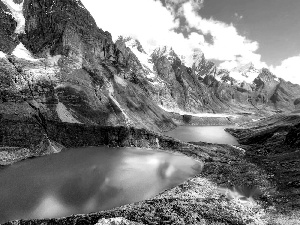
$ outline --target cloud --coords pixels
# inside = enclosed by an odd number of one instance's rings
[[[206,19],[201,17],[199,9],[206,6],[204,0],[165,0],[166,4],[170,7],[164,7],[160,1],[148,0],[99,0],[95,1],[87,0],[82,0],[83,4],[90,12],[95,19],[99,27],[110,32],[115,40],[121,35],[126,36],[131,36],[138,39],[141,43],[146,51],[150,52],[157,47],[166,45],[172,47],[178,55],[184,56],[188,66],[191,66],[194,50],[200,49],[204,53],[206,58],[221,61],[220,67],[230,70],[239,65],[251,62],[258,68],[267,67],[266,63],[261,61],[261,55],[255,52],[259,49],[259,43],[239,34],[233,24],[229,24],[213,19]],[[280,66],[275,67],[271,67],[273,73],[285,79],[300,83],[298,76],[293,72],[298,70],[295,65],[300,65],[300,55],[284,60]],[[184,18],[187,28],[192,32],[185,36],[181,33],[174,32],[182,25],[178,20]],[[204,39],[209,35],[211,42]],[[175,16],[174,9],[177,13]],[[173,9],[169,9],[172,5]]]
[[[191,67],[193,50],[200,48],[205,55],[207,59],[213,59],[227,62],[222,65],[232,64],[237,61],[237,56],[244,60],[238,60],[246,63],[251,62],[255,64],[261,64],[259,55],[255,53],[259,46],[257,42],[251,41],[240,35],[232,24],[228,24],[212,19],[207,20],[201,17],[198,12],[204,4],[204,0],[166,0],[167,9],[160,1],[146,0],[100,0],[96,1],[82,0],[83,4],[88,9],[95,19],[99,27],[112,33],[113,39],[116,40],[119,35],[127,36],[131,36],[138,39],[142,44],[146,50],[150,51],[157,47],[167,45],[173,48],[177,54],[185,56],[187,65]],[[184,37],[182,33],[176,33],[174,30],[180,26],[179,18],[185,18],[188,28],[193,28],[199,31],[190,33],[188,37]],[[210,35],[212,41],[209,42],[205,41],[204,35]]]
[[[213,39],[213,44],[203,43],[200,47],[204,53],[207,59],[213,59],[225,62],[221,65],[225,68],[230,65],[230,67],[239,63],[247,63],[251,62],[258,67],[262,67],[267,65],[261,61],[261,56],[255,52],[258,50],[259,46],[258,42],[250,40],[243,36],[239,34],[236,28],[231,24],[227,24],[223,22],[212,19],[204,19],[195,11],[191,3],[185,3],[183,6],[183,14],[190,27],[197,29],[205,35],[210,34]]]
[[[182,33],[177,33],[173,30],[179,27],[179,23],[178,19],[175,19],[171,11],[164,7],[160,1],[146,0],[100,0],[94,1],[86,0],[82,0],[83,5],[87,8],[94,18],[97,24],[101,29],[109,31],[112,35],[113,39],[116,40],[119,35],[127,36],[131,36],[139,40],[146,51],[150,52],[154,49],[160,46],[169,46],[173,48],[176,53],[187,58],[193,53],[193,49],[199,47],[199,43],[205,41],[202,35],[195,33],[191,34],[189,38],[185,38]],[[177,4],[181,4],[187,0],[171,0]],[[200,3],[203,1],[193,1],[193,5]]]
[[[271,72],[275,74],[277,76],[282,78],[287,81],[291,81],[289,82],[300,84],[300,75],[298,71],[299,71],[300,59],[300,54],[297,56],[291,57],[286,59],[282,61],[281,65],[277,66],[271,66],[270,68]]]

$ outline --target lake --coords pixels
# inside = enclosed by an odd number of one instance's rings
[[[67,216],[73,214],[78,214],[94,212],[109,209],[126,204],[148,199],[167,189],[171,188],[185,181],[189,178],[201,172],[202,168],[202,163],[180,154],[176,154],[148,149],[130,148],[87,147],[83,148],[69,149],[60,153],[42,157],[22,161],[0,170],[0,224],[10,220],[21,219],[28,219],[55,218]]]
[[[227,128],[231,128],[235,126],[180,126],[175,129],[165,133],[165,135],[172,137],[185,142],[198,142],[200,141],[210,143],[221,144],[225,144],[238,145],[238,143],[235,137],[228,133],[223,129]]]

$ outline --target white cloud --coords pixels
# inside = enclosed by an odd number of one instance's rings
[[[199,43],[203,42],[204,40],[203,36],[193,32],[187,40],[182,34],[177,33],[173,30],[179,26],[179,21],[174,19],[174,17],[170,11],[162,5],[160,1],[146,0],[98,0],[99,1],[82,0],[83,3],[95,19],[99,27],[110,32],[112,35],[115,41],[119,35],[127,36],[131,36],[139,40],[143,46],[145,50],[149,52],[154,49],[160,46],[171,46],[177,54],[189,58],[193,51],[193,49],[199,47]],[[198,0],[193,3],[194,4],[203,2]]]
[[[271,72],[275,74],[277,76],[284,79],[285,80],[294,83],[300,84],[300,74],[299,70],[300,60],[300,55],[292,57],[291,57],[282,61],[281,65],[277,66],[271,66],[270,68]]]
[[[258,42],[252,41],[243,36],[240,35],[237,30],[232,24],[228,24],[212,19],[205,19],[198,15],[195,11],[191,3],[185,3],[183,6],[184,15],[190,27],[196,28],[204,34],[210,34],[213,38],[213,44],[203,43],[200,47],[204,53],[207,59],[213,59],[218,60],[226,62],[222,64],[223,68],[232,69],[230,68],[239,63],[246,63],[253,62],[254,66],[261,67],[266,66],[265,63],[261,62],[261,56],[255,52],[260,48]]]
[[[260,60],[260,55],[254,52],[258,49],[258,43],[254,41],[250,41],[246,37],[239,35],[236,29],[232,24],[228,24],[211,19],[208,20],[203,18],[196,13],[203,5],[203,0],[170,0],[166,3],[182,5],[179,11],[181,16],[183,16],[187,19],[189,27],[197,28],[200,33],[192,32],[187,39],[181,34],[174,32],[174,28],[179,27],[179,21],[174,19],[174,14],[162,5],[160,1],[148,0],[100,0],[96,1],[82,0],[83,4],[88,9],[95,19],[99,27],[112,33],[113,39],[116,40],[119,35],[127,36],[131,36],[138,39],[144,47],[146,51],[150,51],[157,47],[167,45],[173,48],[177,54],[185,57],[187,65],[191,67],[192,59],[193,49],[201,49],[207,59],[213,59],[228,62],[222,65],[237,62],[237,57],[243,58],[240,61],[247,63],[252,62],[257,66],[262,64]],[[204,36],[199,33],[211,34],[213,38],[213,45],[205,42]]]

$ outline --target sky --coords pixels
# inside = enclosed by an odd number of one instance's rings
[[[275,75],[289,81],[300,84],[300,73],[298,67],[300,63],[300,0],[294,0],[93,0],[82,0],[82,2],[92,15],[100,28],[111,33],[115,41],[119,35],[126,36],[132,36],[140,41],[146,51],[150,52],[154,49],[161,46],[171,46],[177,54],[183,56],[187,65],[191,66],[194,52],[203,52],[206,58],[215,62],[221,68],[232,70],[237,66],[251,62],[258,68],[269,68]]]

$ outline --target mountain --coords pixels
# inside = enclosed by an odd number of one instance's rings
[[[46,119],[63,122],[95,125],[130,126],[141,127],[158,131],[166,130],[175,126],[172,119],[172,114],[165,111],[185,113],[198,113],[202,112],[219,113],[253,113],[263,115],[270,114],[280,111],[293,111],[299,108],[300,86],[295,85],[278,78],[266,69],[257,70],[252,63],[239,66],[231,71],[221,70],[212,62],[206,59],[201,50],[197,49],[193,51],[193,63],[191,67],[186,66],[183,57],[179,56],[172,48],[164,46],[156,49],[152,52],[146,52],[138,40],[128,37],[121,37],[114,43],[109,32],[98,28],[94,20],[79,0],[72,0],[56,1],[46,0],[42,2],[35,0],[27,0],[19,4],[15,3],[13,7],[5,1],[1,2],[0,51],[1,107],[0,112],[3,118],[10,118],[20,120],[31,117],[38,112],[44,115]]]
[[[1,32],[7,32],[1,38],[0,52],[2,50],[1,65],[1,108],[0,113],[5,117],[12,117],[16,119],[28,118],[38,107],[48,119],[72,123],[77,123],[107,125],[129,125],[156,130],[163,130],[174,126],[168,114],[156,105],[149,97],[142,83],[147,81],[139,78],[139,74],[135,72],[138,61],[133,53],[126,47],[113,42],[110,34],[98,28],[93,18],[80,2],[75,0],[57,1],[47,0],[42,2],[35,0],[26,0],[23,6],[23,12],[25,20],[24,32],[19,34],[15,33],[17,24],[12,15],[7,13],[7,8],[1,1],[1,15],[0,28],[4,27]],[[33,101],[36,108],[32,108]]]
[[[163,46],[148,53],[138,40],[130,37],[120,37],[114,42],[109,32],[98,28],[94,20],[79,0],[0,0],[0,169],[9,169],[9,165],[28,158],[56,153],[68,148],[76,148],[86,146],[132,147],[179,153],[203,163],[203,171],[185,182],[152,198],[106,211],[71,216],[59,219],[25,220],[13,221],[6,224],[63,224],[130,223],[151,224],[205,224],[289,224],[296,224],[299,220],[299,180],[300,92],[300,86],[278,78],[267,69],[256,69],[252,63],[238,66],[231,71],[220,69],[212,62],[206,59],[202,51],[197,48],[193,53],[192,66],[187,66],[183,57],[177,54],[171,47]],[[203,112],[241,114],[244,120],[275,114],[271,117],[258,120],[228,131],[237,137],[242,146],[222,145],[200,142],[186,143],[166,136],[162,133],[175,127],[180,118],[190,124],[199,119],[209,124],[231,124],[237,121],[236,117],[202,118],[185,115]]]

